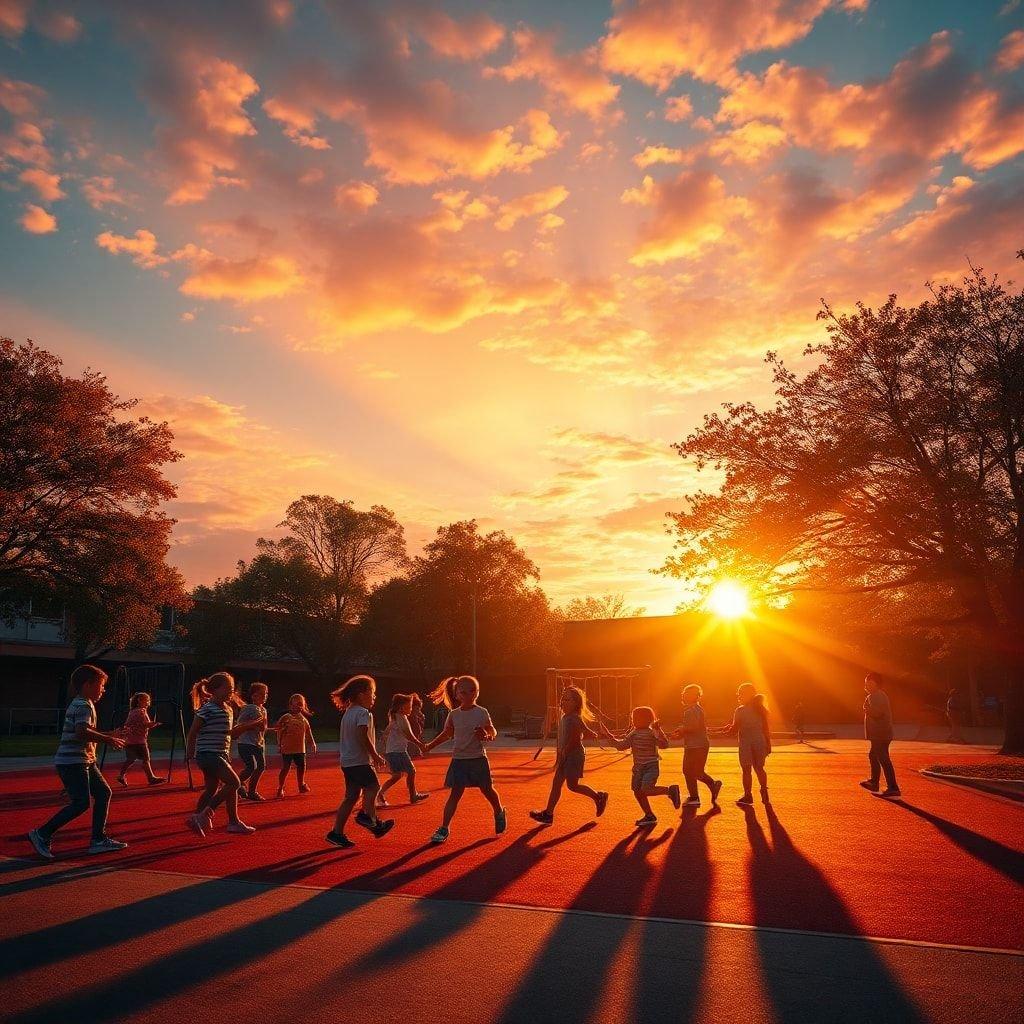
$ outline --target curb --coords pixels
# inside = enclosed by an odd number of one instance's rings
[[[970,776],[963,776],[934,772],[927,769],[920,769],[919,774],[928,778],[938,781],[961,786],[1018,803],[1024,803],[1024,784],[1021,780],[1005,779],[980,779]]]

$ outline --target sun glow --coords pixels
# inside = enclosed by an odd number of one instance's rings
[[[729,620],[739,619],[749,614],[750,610],[750,603],[748,591],[740,584],[731,580],[722,580],[715,584],[708,595],[705,606],[718,617]]]

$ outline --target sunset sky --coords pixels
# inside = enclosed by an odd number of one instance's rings
[[[650,573],[671,549],[663,515],[703,481],[670,448],[722,402],[768,397],[764,352],[771,347],[797,363],[803,346],[822,335],[817,304],[921,297],[925,281],[960,276],[967,258],[1011,275],[1024,234],[1024,8],[1017,3],[884,0],[680,0],[483,3],[349,0],[36,3],[0,0],[0,332],[58,352],[73,373],[90,364],[153,417],[170,421],[186,458],[170,471],[179,488],[173,561],[192,583],[213,581],[275,528],[291,498],[314,492],[395,509],[415,550],[441,524],[468,517],[512,533],[536,561],[552,600],[619,590],[652,613],[674,610],[681,585]]]

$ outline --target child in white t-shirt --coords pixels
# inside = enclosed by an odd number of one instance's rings
[[[334,828],[325,837],[328,843],[344,848],[351,848],[355,843],[345,835],[345,826],[355,805],[362,799],[362,809],[356,814],[356,822],[368,830],[377,838],[387,834],[394,825],[394,821],[377,819],[375,804],[380,787],[375,769],[386,767],[386,760],[376,751],[371,710],[375,700],[375,680],[370,676],[358,675],[351,678],[331,695],[336,706],[343,711],[340,728],[340,761],[346,784],[345,795],[338,809]]]
[[[494,809],[496,834],[501,834],[507,828],[507,816],[492,782],[489,763],[483,744],[498,735],[487,710],[477,704],[480,687],[476,677],[465,675],[444,679],[430,695],[431,700],[450,709],[444,729],[423,748],[425,752],[449,740],[453,741],[453,756],[446,775],[445,785],[450,788],[450,794],[444,808],[442,824],[431,837],[431,843],[444,843],[449,837],[449,826],[466,788],[478,788]]]
[[[414,735],[409,717],[413,703],[411,694],[395,693],[388,714],[389,721],[385,734],[385,758],[392,776],[381,787],[377,800],[377,806],[389,807],[384,794],[404,777],[407,781],[410,803],[415,804],[428,798],[429,794],[417,792],[415,785],[416,770],[409,755],[410,746],[422,752],[423,744]]]

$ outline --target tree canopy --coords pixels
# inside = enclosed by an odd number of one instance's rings
[[[823,307],[829,340],[806,350],[817,365],[801,376],[769,353],[777,401],[763,410],[751,402],[727,405],[676,448],[683,457],[725,474],[720,490],[689,495],[686,510],[673,515],[677,545],[663,570],[704,587],[720,575],[735,575],[769,595],[809,591],[852,593],[892,592],[913,617],[917,609],[929,609],[921,620],[946,631],[964,630],[1000,653],[1010,675],[1006,750],[1024,750],[1020,694],[1024,668],[1024,295],[974,269],[961,284],[940,286],[921,304],[904,308],[893,295],[878,311],[861,305],[848,315]]]
[[[622,593],[614,594],[610,593],[598,596],[574,597],[564,605],[556,609],[556,613],[568,621],[582,621],[637,617],[643,615],[646,610],[644,607],[633,607],[628,605]]]
[[[151,637],[158,626],[160,605],[187,605],[182,577],[165,563],[173,521],[160,508],[176,491],[163,474],[163,466],[179,459],[168,425],[130,415],[136,403],[114,396],[102,375],[88,370],[79,377],[65,375],[60,359],[30,342],[17,345],[10,338],[0,338],[0,599],[10,612],[24,594],[45,593],[60,600],[72,610],[73,639],[80,658]]]

